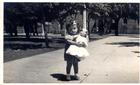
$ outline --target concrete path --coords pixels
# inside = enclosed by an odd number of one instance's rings
[[[64,76],[65,78],[65,67],[66,63],[63,59],[63,55],[64,49],[59,50],[46,53],[26,58],[16,60],[4,63],[4,82],[7,83],[137,83],[140,81],[139,78],[139,62],[140,58],[138,54],[139,54],[139,48],[138,46],[139,42],[138,38],[125,36],[110,36],[110,37],[103,39],[95,41],[93,41],[89,43],[89,47],[87,48],[90,54],[90,56],[84,60],[79,63],[79,72],[80,80],[76,81],[76,80],[69,81],[65,81]],[[72,74],[73,74],[73,69],[71,70]]]

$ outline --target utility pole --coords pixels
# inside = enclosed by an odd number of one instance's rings
[[[87,32],[87,28],[86,17],[86,5],[84,4],[83,17],[83,30],[86,30]]]
[[[84,4],[83,17],[83,29],[82,30],[87,32],[88,34],[87,38],[88,38],[89,41],[90,35],[89,30],[87,30],[87,13],[86,8],[86,4]]]

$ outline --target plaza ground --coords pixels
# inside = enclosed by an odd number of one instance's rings
[[[139,59],[140,61],[139,52],[139,39],[138,35],[123,35],[119,36],[111,36],[95,41],[93,41],[89,42],[88,50],[90,54],[91,55],[84,60],[79,63],[79,72],[80,80],[76,80],[68,81],[65,80],[65,72],[66,62],[64,61],[63,52],[64,54],[64,49],[60,49],[53,51],[41,54],[15,60],[7,62],[4,63],[4,82],[7,83],[137,83],[140,81],[139,78]],[[73,68],[71,71],[72,75],[73,73]]]

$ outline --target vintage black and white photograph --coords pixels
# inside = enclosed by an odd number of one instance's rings
[[[4,2],[3,5],[3,82],[6,83],[140,83],[139,74],[139,62],[140,58],[139,41],[139,25],[140,13],[139,15],[140,7],[140,3],[105,3],[83,2]]]

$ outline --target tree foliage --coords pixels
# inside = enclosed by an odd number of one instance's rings
[[[51,22],[52,20],[56,19],[62,24],[66,21],[66,17],[72,15],[76,15],[79,11],[82,16],[83,9],[84,11],[84,6],[86,6],[86,9],[88,13],[89,18],[97,18],[103,16],[108,16],[112,17],[113,12],[114,13],[119,13],[117,14],[121,17],[128,16],[126,17],[136,18],[134,19],[138,18],[139,14],[139,4],[135,4],[119,3],[4,3],[4,22],[7,23],[24,24],[22,23],[28,20],[32,20],[35,19],[39,22],[43,22],[47,21]]]

